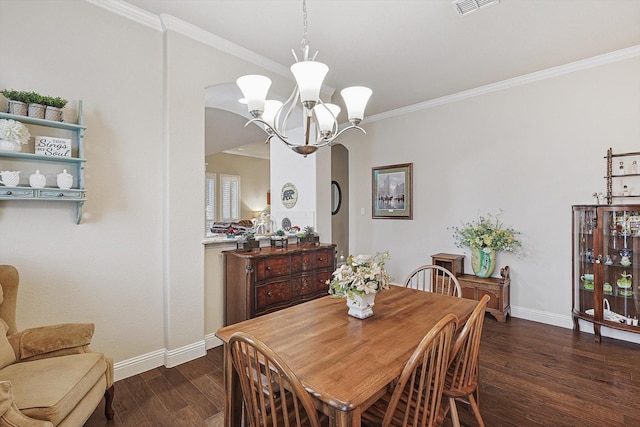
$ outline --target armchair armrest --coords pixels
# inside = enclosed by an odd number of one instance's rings
[[[86,346],[89,345],[94,332],[94,324],[69,323],[27,329],[18,333],[14,334],[9,337],[10,342],[14,348],[16,355],[18,361],[30,358],[37,358],[87,352]]]
[[[15,404],[12,389],[12,384],[8,381],[0,381],[0,427],[11,427],[15,426],[28,427],[53,427],[53,424],[47,421],[38,420],[27,417],[21,413]]]

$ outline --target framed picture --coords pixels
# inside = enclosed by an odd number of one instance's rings
[[[372,218],[403,219],[412,219],[412,163],[394,165],[377,167],[372,167]]]

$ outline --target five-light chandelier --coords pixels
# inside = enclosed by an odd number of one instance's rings
[[[334,104],[324,103],[319,96],[323,81],[329,69],[327,65],[316,61],[317,52],[309,58],[309,42],[307,38],[307,17],[306,0],[303,0],[304,33],[301,45],[303,54],[301,61],[292,49],[292,53],[296,62],[290,68],[296,82],[296,86],[288,99],[283,103],[278,100],[266,100],[271,81],[268,77],[259,75],[246,75],[237,79],[236,83],[239,87],[248,105],[249,114],[253,117],[245,126],[251,123],[260,123],[267,134],[266,144],[275,136],[295,152],[306,156],[315,152],[320,148],[329,145],[344,132],[351,129],[357,129],[366,133],[359,125],[363,118],[366,105],[372,93],[370,88],[359,86],[344,88],[341,93],[348,111],[349,124],[340,131],[337,117],[340,112],[340,107]],[[290,141],[286,134],[287,122],[295,108],[298,100],[302,103],[304,132],[304,144],[297,144]],[[312,122],[315,129],[315,138],[311,141]]]

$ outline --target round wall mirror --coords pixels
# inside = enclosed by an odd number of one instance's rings
[[[331,203],[332,215],[336,215],[340,209],[342,196],[341,189],[339,185],[336,181],[331,181]]]

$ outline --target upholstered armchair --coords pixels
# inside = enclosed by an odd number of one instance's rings
[[[18,331],[16,324],[16,304],[19,280],[18,271],[12,266],[0,264],[0,427],[54,427],[81,427],[92,414],[104,395],[105,399],[105,417],[112,420],[114,413],[112,408],[113,392],[113,361],[102,354],[93,352],[88,347],[94,331],[94,324],[62,324],[35,328]]]

